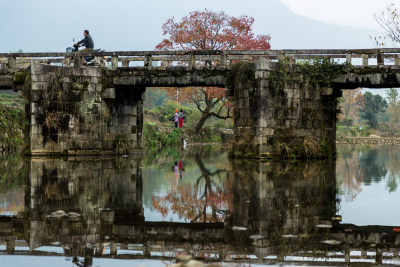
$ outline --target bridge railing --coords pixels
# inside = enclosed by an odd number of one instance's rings
[[[191,66],[202,65],[206,65],[210,62],[215,63],[212,65],[229,66],[234,62],[246,60],[255,60],[260,57],[268,58],[274,61],[281,59],[286,58],[294,62],[322,58],[338,60],[349,63],[356,66],[378,66],[391,65],[400,66],[400,49],[394,48],[388,48],[384,49],[365,49],[343,50],[334,49],[330,50],[240,50],[218,51],[199,50],[191,51],[127,51],[107,52],[61,53],[57,52],[49,53],[0,53],[0,65],[10,69],[17,69],[24,68],[34,61],[46,64],[54,64],[68,66],[81,66],[81,57],[89,57],[93,56],[103,58],[105,62],[108,62],[107,66],[112,68],[136,66],[137,67],[163,67],[181,65]]]

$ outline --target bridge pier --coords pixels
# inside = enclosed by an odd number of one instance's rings
[[[6,243],[6,250],[7,254],[14,254],[15,250],[15,240],[13,239],[9,240],[7,240]]]
[[[141,130],[143,122],[143,114],[142,109],[144,93],[144,87],[124,86],[115,87],[107,83],[101,68],[62,67],[33,63],[29,74],[31,79],[30,90],[26,94],[30,103],[29,115],[30,121],[30,147],[32,155],[57,154],[79,155],[124,154],[135,152],[142,147],[141,138]]]
[[[231,152],[234,157],[260,158],[274,158],[278,157],[291,158],[325,158],[335,155],[337,99],[341,94],[340,90],[313,85],[305,79],[303,73],[281,69],[281,63],[274,63],[267,59],[261,58],[252,66],[254,78],[249,76],[251,73],[250,66],[237,69],[232,76],[239,77],[244,77],[244,79],[236,79],[233,83],[234,105],[235,113],[234,117],[235,127],[235,135],[233,148]],[[293,68],[289,63],[288,68]]]

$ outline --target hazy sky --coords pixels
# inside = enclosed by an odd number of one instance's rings
[[[272,34],[272,49],[296,48],[300,49],[335,48],[372,48],[373,44],[370,39],[370,35],[376,35],[373,17],[374,12],[385,7],[385,0],[231,0],[205,0],[199,1],[177,0],[148,0],[144,1],[132,0],[71,0],[67,1],[51,0],[0,0],[2,18],[0,24],[0,32],[2,36],[0,43],[0,52],[16,51],[21,48],[24,52],[43,51],[65,51],[66,46],[72,46],[72,38],[82,38],[83,29],[89,29],[94,39],[96,48],[100,47],[110,50],[152,50],[162,39],[161,25],[169,18],[173,17],[180,18],[186,15],[191,11],[207,8],[217,11],[223,10],[228,14],[234,16],[247,15],[255,17],[254,32],[264,34]]]
[[[280,0],[295,12],[304,16],[331,23],[351,26],[365,28],[378,29],[378,25],[374,19],[373,15],[381,10],[384,10],[387,5],[390,1],[386,0]]]

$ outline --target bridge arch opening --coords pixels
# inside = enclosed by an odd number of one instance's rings
[[[184,117],[183,128],[195,129],[200,124],[204,127],[210,127],[219,130],[224,128],[233,129],[233,104],[226,95],[226,89],[221,87],[153,87],[151,88],[147,87],[144,99],[144,123],[152,125],[156,124],[161,127],[169,127],[174,126],[174,114],[176,110],[182,110]]]
[[[372,88],[364,87],[351,90],[343,90],[343,95],[340,101],[339,105],[341,112],[338,122],[338,126],[337,133],[340,138],[365,138],[369,137],[376,138],[387,138],[398,137],[399,127],[398,119],[397,119],[399,111],[398,105],[400,100],[399,95],[399,87],[383,88]]]

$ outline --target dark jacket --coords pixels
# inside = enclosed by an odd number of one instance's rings
[[[94,43],[92,37],[88,34],[87,34],[84,39],[80,41],[77,43],[78,45],[83,44],[86,48],[90,48],[94,49]]]

